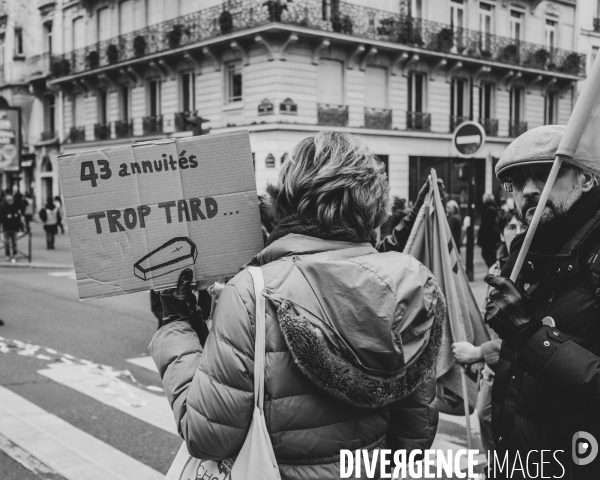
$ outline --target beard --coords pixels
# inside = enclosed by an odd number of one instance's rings
[[[546,225],[565,217],[573,205],[582,195],[582,191],[575,186],[566,196],[561,199],[553,200],[548,200],[540,218],[539,225]],[[524,224],[529,225],[539,202],[540,195],[524,198],[521,207],[517,209],[518,217]]]

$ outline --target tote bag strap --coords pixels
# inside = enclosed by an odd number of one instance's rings
[[[254,370],[254,390],[255,404],[263,413],[264,395],[264,378],[266,349],[265,310],[266,308],[265,299],[262,293],[264,289],[264,280],[262,270],[257,267],[247,267],[253,279],[256,309],[255,316],[255,347]]]

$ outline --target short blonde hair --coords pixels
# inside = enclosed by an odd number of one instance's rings
[[[268,191],[274,201],[276,221],[284,217],[295,215],[308,224],[316,224],[328,232],[341,229],[353,234],[358,239],[368,238],[373,230],[379,226],[391,213],[391,205],[389,197],[389,187],[383,165],[369,149],[362,139],[352,135],[330,131],[322,131],[315,136],[304,139],[297,145],[282,166],[277,187],[269,186]]]

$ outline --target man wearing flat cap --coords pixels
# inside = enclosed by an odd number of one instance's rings
[[[600,479],[600,455],[596,458],[600,441],[600,190],[593,175],[567,162],[563,162],[543,213],[521,273],[515,285],[509,278],[524,238],[524,234],[513,241],[509,258],[500,276],[487,275],[485,281],[493,287],[486,309],[485,321],[503,340],[492,393],[493,430],[497,457],[503,459],[507,454],[511,468],[517,460],[517,471],[492,469],[490,478],[533,478]],[[565,130],[565,126],[544,126],[528,131],[510,144],[496,166],[496,175],[508,191],[512,191],[517,211],[526,225],[530,222],[549,174],[560,140]],[[524,466],[529,465],[529,470],[520,471],[517,455]],[[544,469],[535,475],[535,466]]]

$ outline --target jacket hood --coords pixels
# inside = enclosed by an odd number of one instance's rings
[[[277,305],[281,330],[297,365],[314,383],[338,398],[358,407],[380,407],[405,397],[414,390],[433,368],[441,340],[445,303],[443,296],[431,273],[413,257],[395,252],[379,253],[368,243],[360,244],[325,240],[301,235],[288,235],[273,243],[257,256],[258,263],[263,264],[287,256],[288,260],[282,274],[267,283],[264,295]]]

